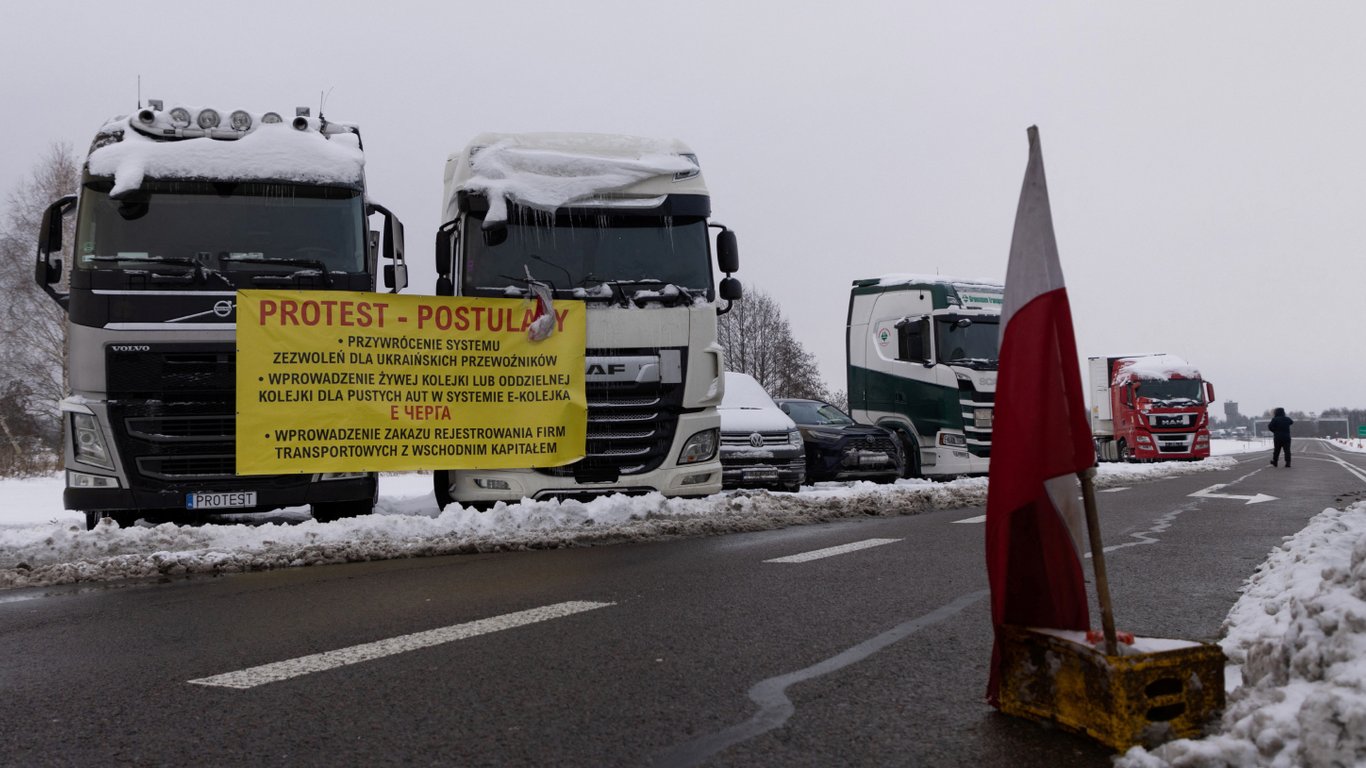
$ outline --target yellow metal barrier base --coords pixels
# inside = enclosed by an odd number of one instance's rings
[[[1089,736],[1121,752],[1135,745],[1151,747],[1171,739],[1200,737],[1205,723],[1224,706],[1224,655],[1217,645],[1203,644],[1154,652],[1106,656],[1103,650],[1033,629],[1006,626],[1001,634],[1002,671],[999,694],[1002,713],[1055,723],[1064,729]]]

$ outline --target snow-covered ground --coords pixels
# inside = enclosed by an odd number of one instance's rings
[[[313,521],[305,510],[286,510],[263,518],[243,516],[207,526],[141,525],[122,530],[109,522],[86,532],[82,515],[61,509],[62,477],[0,481],[0,589],[134,578],[159,578],[506,549],[586,546],[647,539],[759,530],[851,517],[904,514],[985,504],[986,484],[980,477],[943,483],[904,480],[892,485],[822,483],[796,493],[734,492],[698,500],[670,500],[657,495],[578,502],[526,502],[478,512],[454,505],[438,515],[428,474],[383,474],[376,514],[324,524]],[[1254,574],[1227,619],[1222,645],[1231,662],[1229,703],[1215,736],[1171,743],[1150,752],[1136,748],[1115,761],[1126,768],[1168,766],[1341,766],[1366,764],[1366,566],[1366,505],[1366,501],[1341,510],[1325,509],[1301,532],[1285,541]],[[1269,440],[1214,440],[1214,457],[1199,463],[1100,466],[1096,482],[1098,488],[1231,467],[1234,453],[1270,451]],[[1342,449],[1366,452],[1362,441],[1334,441]]]

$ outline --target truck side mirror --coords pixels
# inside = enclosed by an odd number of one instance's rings
[[[742,299],[743,293],[742,285],[738,279],[729,276],[721,280],[719,288],[720,298],[726,301],[738,301]]]
[[[391,289],[395,294],[408,285],[408,280],[406,264],[399,263],[397,264],[387,264],[383,267],[384,281],[385,287]]]
[[[717,259],[719,270],[728,275],[738,271],[739,267],[738,254],[738,247],[735,233],[728,229],[720,232],[717,236]]]
[[[1215,401],[1215,392],[1212,383],[1208,382],[1204,382],[1206,391],[1206,402],[1211,403]]]
[[[76,195],[69,195],[61,198],[52,204],[45,210],[41,220],[35,264],[35,279],[38,285],[56,301],[65,306],[66,296],[55,291],[52,287],[61,281],[63,273],[62,260],[59,255],[62,249],[64,218],[75,207]]]
[[[440,275],[449,275],[452,270],[454,238],[453,222],[437,229],[434,248],[436,272]]]

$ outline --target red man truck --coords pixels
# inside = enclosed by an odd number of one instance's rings
[[[1089,375],[1091,386],[1091,421],[1098,459],[1104,461],[1198,460],[1210,456],[1208,408],[1215,398],[1212,384],[1203,380],[1199,371],[1181,358],[1165,354],[1089,357]]]

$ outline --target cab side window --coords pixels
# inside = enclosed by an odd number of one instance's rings
[[[928,361],[928,322],[923,319],[913,319],[907,318],[897,323],[898,343],[897,359],[904,361],[922,363]]]

